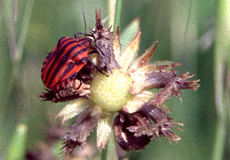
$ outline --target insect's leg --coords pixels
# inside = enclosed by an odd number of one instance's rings
[[[98,52],[94,49],[96,48],[91,48],[92,50],[88,53],[91,54],[96,53]]]
[[[91,64],[89,65],[91,65],[97,69],[97,71],[98,71],[102,74],[108,77],[109,77],[109,75],[105,73],[100,69],[98,68],[96,64],[95,64],[90,60],[87,61]]]
[[[87,34],[79,32],[77,32],[74,34],[76,39],[80,38],[79,37],[78,35],[84,35],[85,37],[88,36],[93,36],[91,34]]]
[[[81,88],[79,87],[81,87],[83,83],[81,79],[80,82],[80,84],[77,89],[77,90]]]

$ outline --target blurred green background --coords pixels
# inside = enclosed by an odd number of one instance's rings
[[[222,0],[217,1],[213,0],[206,1],[192,0],[124,0],[122,4],[120,27],[121,34],[135,18],[140,17],[140,27],[142,31],[141,43],[138,54],[141,54],[156,41],[160,41],[154,55],[152,61],[169,60],[182,63],[183,67],[176,67],[179,75],[188,71],[196,75],[195,79],[201,79],[200,87],[196,92],[191,90],[182,90],[182,102],[176,97],[169,100],[167,104],[173,111],[168,115],[174,118],[176,122],[184,122],[183,132],[174,130],[182,139],[179,143],[168,143],[164,137],[160,141],[154,140],[142,151],[129,153],[129,159],[162,160],[169,160],[182,159],[186,160],[197,159],[226,159],[230,158],[229,145],[229,107],[228,103],[229,97],[228,91],[229,87],[229,72],[228,68],[229,62],[229,28],[230,14],[228,1]],[[40,142],[47,144],[51,143],[47,133],[52,128],[59,127],[60,119],[54,119],[55,115],[64,107],[66,103],[58,103],[42,102],[37,95],[44,91],[44,86],[40,77],[40,71],[47,52],[51,52],[61,37],[66,36],[73,37],[75,32],[84,32],[84,23],[82,13],[82,6],[84,6],[85,15],[87,26],[87,32],[95,26],[95,7],[101,9],[103,19],[109,15],[110,2],[103,0],[19,0],[1,0],[0,5],[0,109],[0,159],[15,159],[14,154],[20,159],[26,159],[24,154],[34,152]],[[49,146],[57,159],[63,159],[62,155],[57,155],[60,151],[62,139]],[[126,30],[126,34],[133,31]],[[63,127],[67,129],[68,123]],[[121,47],[125,47],[125,41]]]

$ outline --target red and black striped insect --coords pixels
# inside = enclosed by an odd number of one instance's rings
[[[87,63],[88,59],[89,49],[91,45],[92,40],[91,39],[87,37],[83,37],[79,38],[75,36],[77,38],[65,37],[61,38],[58,43],[57,45],[52,52],[48,55],[43,64],[41,72],[41,77],[46,87],[52,90],[59,90],[65,88],[68,83],[75,79],[77,75],[81,70]]]
[[[66,87],[68,83],[75,79],[76,77],[83,68],[83,67],[87,68],[87,67],[91,69],[96,68],[98,71],[107,76],[106,72],[112,72],[112,68],[121,68],[115,59],[113,51],[113,38],[112,40],[113,32],[107,29],[101,21],[101,12],[96,10],[96,26],[95,30],[91,30],[91,34],[83,34],[89,37],[84,37],[78,38],[77,34],[81,34],[83,33],[79,33],[75,34],[76,38],[64,37],[60,39],[57,45],[52,52],[48,55],[43,64],[41,72],[41,76],[45,86],[53,91],[57,91]],[[89,49],[91,49],[98,54],[98,61],[97,65],[93,64],[89,59],[88,61]],[[91,45],[93,39],[95,43]],[[78,79],[82,80],[81,75]],[[103,69],[106,73],[102,72]],[[92,36],[92,39],[88,38]],[[83,14],[84,17],[84,11]]]

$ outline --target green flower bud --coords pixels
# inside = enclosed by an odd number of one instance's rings
[[[96,75],[92,81],[90,87],[91,85],[90,91],[91,89],[90,99],[92,100],[103,109],[109,112],[113,112],[121,110],[124,105],[131,99],[132,99],[132,96],[129,91],[131,87],[132,81],[131,77],[124,73],[120,70],[118,69],[114,69],[112,74],[109,75],[109,77],[99,73]]]

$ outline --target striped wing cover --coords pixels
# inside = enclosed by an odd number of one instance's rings
[[[89,54],[88,50],[92,41],[90,38],[83,37],[81,38],[76,38],[64,37],[59,40],[59,41],[57,45],[52,52],[48,55],[43,64],[41,72],[41,77],[46,87],[51,89],[52,90],[59,90],[65,88],[68,83],[73,80],[81,69],[86,65],[88,58],[88,54]]]

